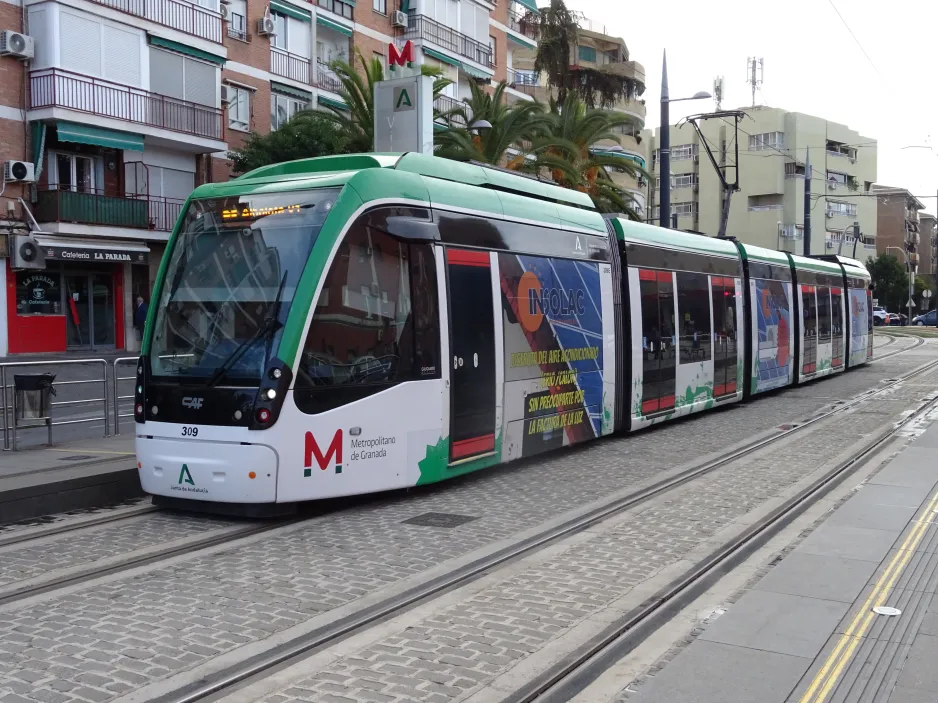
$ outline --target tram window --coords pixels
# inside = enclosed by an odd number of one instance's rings
[[[678,309],[680,332],[680,363],[686,363],[709,360],[711,356],[711,324],[709,284],[707,275],[699,273],[677,272]]]
[[[657,280],[655,271],[640,271],[640,284],[643,340],[642,345],[643,370],[642,393],[642,412],[646,414],[659,411],[659,361],[662,345],[662,338],[659,317]]]
[[[832,334],[833,338],[832,355],[832,365],[837,366],[842,366],[843,346],[843,335],[842,292],[838,290],[831,289]]]
[[[361,399],[401,382],[439,377],[439,327],[436,273],[432,245],[399,240],[360,221],[349,230],[334,259],[325,280],[306,339],[295,386],[296,404],[305,413],[318,413]]]
[[[818,329],[818,336],[819,342],[826,342],[831,340],[831,312],[830,289],[825,287],[817,287],[817,307]]]

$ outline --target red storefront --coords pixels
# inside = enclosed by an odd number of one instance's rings
[[[119,242],[92,242],[39,235],[38,239],[46,254],[45,269],[13,270],[7,259],[7,317],[9,353],[65,352],[72,350],[120,350],[125,348],[125,306],[130,305],[128,287],[131,283],[125,280],[126,264],[148,265],[148,248],[143,244]]]

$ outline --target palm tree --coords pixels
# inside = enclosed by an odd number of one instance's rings
[[[449,127],[436,135],[436,155],[462,161],[473,160],[495,165],[505,165],[509,168],[522,169],[531,142],[540,135],[545,134],[551,122],[541,103],[530,101],[520,101],[509,105],[505,99],[506,81],[501,81],[491,95],[474,82],[470,83],[471,96],[463,101],[461,105],[440,115],[447,123]],[[492,126],[476,130],[472,125],[484,120]]]
[[[635,207],[636,200],[627,189],[616,184],[609,172],[620,173],[632,178],[648,177],[647,173],[634,162],[616,155],[603,142],[620,142],[615,128],[632,124],[632,118],[626,114],[605,110],[589,109],[574,93],[568,93],[563,105],[552,100],[549,113],[552,123],[549,136],[535,142],[532,149],[536,156],[536,168],[549,171],[552,179],[559,185],[587,193],[601,212],[622,212],[635,221],[642,219]]]
[[[342,150],[346,153],[362,153],[372,151],[374,142],[374,84],[384,79],[384,69],[377,57],[367,61],[359,49],[355,50],[362,68],[361,72],[357,71],[352,63],[342,60],[333,61],[330,66],[335,73],[341,85],[339,93],[347,107],[347,111],[328,105],[330,116],[339,126],[342,137]],[[452,83],[449,79],[441,78],[439,70],[425,65],[420,67],[423,74],[434,77],[433,93],[434,99],[440,94],[443,89]]]

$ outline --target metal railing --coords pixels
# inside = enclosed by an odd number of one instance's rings
[[[99,189],[73,190],[66,187],[52,185],[38,191],[35,215],[38,222],[64,222],[145,229],[171,232],[185,201],[165,197],[142,194],[112,195]]]
[[[246,26],[246,17],[240,13],[229,13],[229,18],[227,30],[227,36],[236,39],[243,41],[248,41],[248,38]]]
[[[403,39],[420,39],[431,42],[439,46],[469,59],[486,67],[494,67],[492,51],[489,46],[467,36],[427,16],[416,14],[412,9],[408,14],[408,26],[403,35]]]
[[[104,437],[110,436],[110,417],[108,383],[108,362],[104,359],[76,359],[71,360],[10,362],[0,363],[0,403],[2,407],[3,447],[4,451],[17,451],[17,429],[26,429],[46,427],[48,432],[48,443],[52,444],[52,426],[59,426],[104,421]],[[33,418],[45,420],[42,425],[19,425],[16,419],[17,407],[15,386],[7,384],[7,369],[14,368],[59,366],[70,365],[96,365],[101,363],[103,373],[101,379],[85,379],[69,381],[57,381],[52,384],[54,388],[101,383],[104,396],[100,398],[54,401],[49,403],[49,414],[43,418]],[[51,420],[53,407],[72,406],[100,402],[104,404],[103,415],[94,417],[55,421]],[[8,398],[13,402],[8,405]]]
[[[311,58],[296,55],[277,47],[271,46],[271,66],[270,70],[273,74],[291,79],[306,84],[311,84]]]
[[[219,13],[193,3],[176,0],[92,0],[92,2],[172,28],[185,33],[218,43],[222,43],[222,19]]]
[[[119,395],[119,382],[129,380],[136,381],[136,373],[134,376],[124,377],[119,376],[118,368],[121,364],[138,363],[139,357],[136,356],[132,357],[122,357],[118,358],[113,361],[113,371],[112,375],[113,383],[114,409],[114,436],[120,436],[120,418],[125,417],[133,417],[133,412],[121,414],[120,410],[120,400],[135,399],[135,394],[123,396]]]
[[[219,140],[224,140],[223,113],[221,109],[174,98],[133,87],[114,83],[55,68],[32,71],[30,75],[30,109],[60,107],[81,112],[123,120],[177,132]]]
[[[514,31],[536,40],[539,35],[539,29],[536,23],[528,20],[529,12],[516,10],[513,5],[508,10],[509,28]]]
[[[338,77],[327,64],[317,58],[317,86],[328,91],[338,94],[342,86],[341,82]]]

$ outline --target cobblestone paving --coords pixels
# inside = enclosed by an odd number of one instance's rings
[[[878,406],[878,412],[851,416],[855,434],[832,437],[829,432],[814,432],[708,475],[657,507],[648,508],[616,528],[529,569],[349,657],[264,699],[264,703],[295,703],[317,701],[424,701],[438,703],[454,700],[495,677],[691,551],[737,517],[741,517],[849,448],[855,436],[878,431],[886,418],[904,410],[922,391],[910,388]]]
[[[23,580],[34,578],[52,570],[92,564],[96,561],[235,524],[206,518],[156,513],[130,519],[126,525],[120,523],[87,528],[74,537],[65,533],[51,537],[49,541],[39,544],[24,543],[0,551],[0,587]]]
[[[248,642],[255,641],[442,562],[511,535],[687,461],[784,422],[806,416],[833,398],[848,398],[916,366],[932,356],[911,352],[850,374],[645,433],[599,442],[590,447],[494,470],[385,501],[361,505],[311,521],[304,530],[277,535],[135,576],[100,584],[34,605],[23,605],[0,613],[0,703],[24,703],[22,698],[4,698],[5,693],[44,703],[100,702],[191,667]],[[479,519],[451,530],[399,524],[402,520],[430,511],[477,515]],[[589,594],[594,563],[581,565],[582,594]],[[695,524],[668,539],[691,539],[700,526]],[[662,551],[661,536],[650,538],[656,552]],[[530,591],[533,600],[538,579],[532,576]],[[780,465],[774,460],[767,472],[770,476]],[[849,435],[855,437],[859,428],[852,422]],[[645,572],[632,565],[636,579]],[[647,535],[660,535],[649,526]]]

